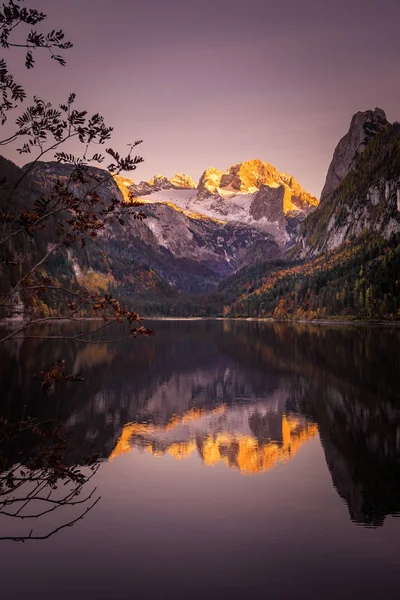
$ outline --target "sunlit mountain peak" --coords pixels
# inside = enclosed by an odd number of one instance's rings
[[[174,188],[194,189],[197,188],[197,183],[189,176],[185,174],[181,173],[178,173],[168,180]]]
[[[289,211],[296,211],[306,207],[310,208],[318,205],[318,200],[303,189],[293,176],[286,173],[281,173],[271,164],[257,159],[253,159],[230,166],[224,173],[214,168],[210,168],[205,171],[200,179],[198,187],[200,194],[218,194],[223,197],[234,194],[251,194],[262,193],[269,188],[282,189],[281,197],[283,211],[286,215]]]

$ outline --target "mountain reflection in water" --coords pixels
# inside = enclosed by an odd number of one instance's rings
[[[57,417],[67,432],[67,460],[73,465],[92,452],[110,462],[134,449],[179,459],[199,456],[204,465],[224,464],[245,474],[260,474],[293,457],[306,441],[319,435],[332,481],[339,495],[347,504],[351,519],[360,524],[380,526],[387,515],[400,511],[400,398],[398,376],[400,372],[400,329],[224,321],[186,322],[152,322],[157,332],[156,338],[80,347],[71,342],[30,340],[12,343],[1,351],[2,395],[2,415],[15,419],[23,412],[41,418]],[[85,382],[60,385],[52,397],[43,397],[32,375],[58,359],[64,359],[70,370],[84,372]],[[11,455],[6,458],[11,465],[16,457]]]
[[[41,423],[55,418],[65,431],[64,465],[81,465],[85,458],[97,455],[101,463],[83,492],[83,499],[95,488],[95,505],[87,512],[82,504],[47,513],[32,524],[37,535],[57,530],[49,539],[21,544],[2,540],[2,598],[20,600],[39,590],[42,599],[109,600],[113,598],[147,600],[214,598],[268,597],[277,600],[294,597],[355,599],[398,598],[400,519],[393,518],[400,510],[400,352],[400,329],[236,321],[156,322],[151,323],[158,333],[154,338],[82,346],[71,341],[28,339],[0,348],[0,370],[2,379],[1,414],[12,422],[35,416]],[[49,367],[55,360],[64,360],[67,372],[81,372],[85,381],[60,384],[46,397],[32,375]],[[10,470],[22,458],[15,447],[0,439],[1,469]],[[0,538],[19,536],[15,522],[0,509]],[[23,456],[32,456],[32,439],[24,439]],[[50,333],[72,332],[66,324],[56,324]],[[57,531],[82,513],[84,518]],[[19,527],[29,530],[31,524],[22,519]]]
[[[213,410],[191,410],[180,418],[175,418],[164,426],[153,426],[149,424],[133,423],[126,425],[118,442],[110,457],[112,459],[131,450],[133,446],[147,450],[157,457],[167,453],[179,460],[187,458],[197,449],[205,465],[212,466],[221,461],[228,467],[235,468],[246,474],[259,473],[272,468],[277,462],[289,459],[295,454],[303,442],[317,434],[317,425],[308,423],[304,417],[282,413],[278,402],[268,403],[258,402],[248,407],[238,406],[234,408],[223,405]]]

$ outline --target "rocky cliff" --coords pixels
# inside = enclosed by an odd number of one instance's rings
[[[383,130],[388,124],[385,113],[382,109],[376,108],[373,110],[368,110],[364,112],[358,111],[352,118],[349,130],[339,142],[334,152],[333,158],[330,164],[327,175],[325,184],[321,193],[321,203],[328,199],[330,195],[338,186],[354,165],[355,158],[361,152],[376,133]]]
[[[383,111],[377,110],[358,113],[353,117],[349,132],[339,143],[329,170],[320,205],[303,223],[297,245],[298,255],[303,258],[317,256],[325,252],[338,248],[341,244],[367,232],[388,239],[400,232],[400,124],[387,124]]]
[[[196,182],[191,177],[181,173],[178,173],[170,179],[162,175],[155,175],[149,182],[143,181],[136,185],[133,181],[125,178],[125,186],[129,187],[132,194],[137,197],[144,196],[161,190],[182,189],[192,189],[197,187]]]
[[[382,110],[354,114],[349,131],[339,143],[335,151],[319,206],[304,218],[295,246],[282,254],[279,261],[269,261],[242,271],[219,286],[224,298],[224,314],[242,316],[273,316],[279,319],[314,319],[330,317],[396,320],[400,319],[400,297],[399,293],[400,265],[400,123],[389,124]],[[273,199],[266,202],[270,212],[282,193],[279,188],[274,188]],[[258,198],[259,204],[253,206],[253,215],[258,217],[258,209],[262,209],[262,199]]]

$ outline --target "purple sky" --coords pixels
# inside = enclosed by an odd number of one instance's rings
[[[209,165],[223,170],[234,163],[254,158],[260,158],[295,176],[307,191],[319,196],[335,145],[348,128],[352,113],[377,106],[386,110],[389,120],[400,120],[400,79],[399,74],[400,36],[398,31],[400,15],[399,0],[200,0],[64,0],[30,0],[27,4],[47,12],[46,29],[63,28],[75,47],[64,54],[68,65],[63,69],[42,55],[33,71],[18,70],[19,79],[30,92],[58,104],[72,91],[77,92],[78,108],[101,113],[115,129],[112,146],[124,153],[128,142],[141,138],[145,143],[139,148],[146,161],[131,177],[136,181],[149,178],[156,173],[172,176],[175,172],[184,172],[197,179]],[[9,146],[4,154],[22,164]],[[2,53],[11,64],[16,65],[9,52]]]

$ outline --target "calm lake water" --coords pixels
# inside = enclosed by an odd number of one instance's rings
[[[69,465],[81,464],[85,456],[97,454],[102,464],[89,484],[101,499],[82,519],[45,540],[21,542],[0,540],[0,591],[3,600],[25,598],[90,600],[149,599],[324,598],[400,598],[400,492],[400,329],[225,321],[154,321],[155,338],[83,346],[71,341],[16,340],[0,353],[2,391],[1,413],[12,420],[32,415],[42,420],[55,416],[66,430],[66,459]],[[65,359],[68,371],[82,372],[85,381],[59,384],[49,395],[43,395],[33,374],[49,366],[56,359]],[[71,519],[78,507],[66,507],[35,521],[35,533],[45,533]],[[3,515],[0,519],[0,536],[19,536],[27,526]],[[8,468],[17,460],[11,448],[8,454],[2,456]]]

